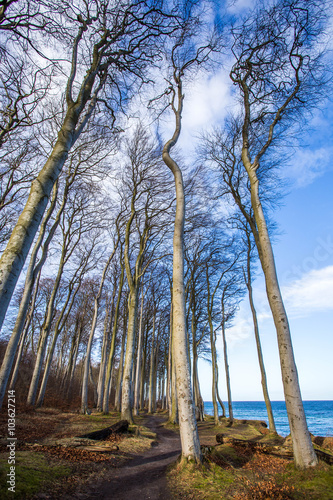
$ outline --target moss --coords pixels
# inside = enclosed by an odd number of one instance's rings
[[[176,495],[176,498],[193,498],[211,500],[221,499],[228,500],[233,498],[233,488],[234,476],[232,472],[224,470],[214,464],[207,466],[202,465],[200,466],[185,462],[181,462],[176,465],[171,466],[168,472],[167,476],[170,490]]]
[[[280,481],[294,486],[295,490],[294,496],[295,500],[304,500],[305,497],[308,500],[333,500],[333,467],[323,463],[321,463],[316,467],[301,471],[296,469],[293,464],[289,465],[286,473],[279,475],[279,479]]]
[[[0,498],[5,500],[8,499],[18,498],[22,499],[27,498],[44,489],[51,483],[53,483],[63,477],[69,476],[71,472],[70,468],[64,465],[60,464],[49,463],[44,455],[36,452],[25,451],[16,453],[15,476],[15,495],[12,491],[8,491],[9,484],[7,482],[9,467],[4,453],[1,457],[0,470]]]

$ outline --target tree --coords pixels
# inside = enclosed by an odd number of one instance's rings
[[[126,1],[110,5],[89,0],[83,4],[52,5],[55,17],[59,17],[62,35],[56,33],[57,42],[65,42],[64,52],[70,55],[70,62],[66,69],[68,75],[65,86],[65,106],[63,119],[58,131],[58,135],[47,160],[37,177],[32,183],[28,199],[9,240],[0,261],[0,325],[1,327],[16,284],[33,240],[43,216],[50,194],[68,156],[70,150],[92,117],[93,113],[103,109],[109,110],[114,115],[114,108],[119,106],[119,97],[129,96],[129,84],[134,88],[136,82],[145,82],[145,71],[156,56],[164,35],[176,29],[175,16],[156,7],[147,0],[134,2]],[[102,95],[105,88],[107,95]],[[125,75],[129,78],[124,82]]]
[[[309,5],[307,1],[276,1],[269,9],[262,8],[255,12],[239,27],[233,28],[233,51],[236,61],[230,73],[230,77],[239,90],[242,104],[241,131],[240,145],[242,163],[246,171],[250,185],[252,206],[255,224],[247,218],[253,232],[265,278],[267,294],[277,333],[283,384],[287,410],[293,444],[295,463],[298,468],[306,468],[316,464],[317,460],[307,427],[294,356],[288,320],[280,290],[275,266],[274,257],[265,214],[262,206],[260,188],[262,178],[269,175],[269,169],[265,161],[268,152],[285,133],[288,128],[306,107],[310,106],[318,96],[321,72],[316,45],[322,25],[322,7],[317,3]]]
[[[164,198],[169,186],[168,176],[161,169],[161,162],[157,145],[154,141],[149,140],[148,132],[140,124],[135,130],[132,140],[128,141],[126,151],[126,163],[123,169],[125,173],[123,180],[121,195],[123,203],[123,214],[127,209],[127,218],[125,226],[124,262],[129,289],[128,308],[129,317],[128,322],[127,340],[122,389],[122,418],[133,422],[132,409],[132,381],[133,359],[135,344],[136,324],[138,297],[141,279],[151,263],[159,257],[157,253],[165,238],[168,230],[167,216],[174,199],[169,200]]]
[[[199,62],[201,53],[203,49],[199,49],[194,59],[188,60],[186,50],[182,52],[184,41],[187,34],[185,29],[183,35],[172,48],[171,55],[171,65],[172,77],[168,91],[171,96],[170,104],[175,120],[175,127],[173,135],[164,145],[162,156],[165,163],[174,176],[176,195],[176,208],[173,245],[173,271],[172,306],[173,310],[172,327],[172,345],[177,344],[177,349],[173,348],[172,352],[175,358],[180,431],[182,447],[182,456],[184,460],[201,462],[200,444],[194,411],[193,400],[191,389],[190,370],[187,343],[184,279],[184,234],[185,212],[185,196],[183,179],[181,169],[175,160],[171,157],[170,152],[177,142],[181,131],[181,117],[184,98],[182,84],[184,73],[192,64]]]

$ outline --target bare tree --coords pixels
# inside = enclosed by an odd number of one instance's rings
[[[233,51],[236,61],[230,73],[230,77],[239,90],[242,106],[240,149],[241,159],[249,180],[254,221],[247,217],[253,232],[265,278],[267,294],[277,333],[283,384],[287,410],[293,443],[295,463],[298,468],[305,468],[315,465],[317,460],[307,427],[301,396],[288,321],[279,286],[272,247],[265,214],[262,206],[260,189],[262,177],[269,176],[269,169],[265,161],[268,151],[285,135],[288,128],[295,123],[296,118],[317,99],[323,84],[321,66],[316,45],[323,23],[323,15],[322,6],[315,2],[310,5],[303,0],[295,1],[282,0],[274,2],[271,7],[258,9],[239,27],[233,29]]]
[[[164,34],[172,32],[176,27],[175,16],[156,8],[145,1],[134,2],[126,1],[111,5],[90,0],[84,3],[53,4],[54,16],[59,18],[60,32],[55,33],[58,43],[66,42],[65,53],[69,55],[69,60],[66,66],[65,105],[64,116],[55,142],[47,160],[36,179],[32,184],[27,202],[13,231],[0,262],[0,301],[1,305],[0,320],[1,326],[18,278],[41,220],[53,186],[60,173],[72,147],[95,112],[101,109],[108,109],[114,114],[113,110],[120,97],[128,96],[129,90],[126,86],[145,81],[145,70],[156,55]],[[128,78],[125,86],[124,75]],[[106,95],[102,90],[107,89]]]

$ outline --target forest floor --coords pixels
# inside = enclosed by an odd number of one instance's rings
[[[270,434],[259,421],[237,421],[230,427],[224,418],[218,427],[210,416],[198,425],[204,460],[203,466],[190,465],[185,467],[177,459],[181,453],[178,427],[166,423],[167,415],[161,412],[151,415],[144,413],[135,418],[136,426],[130,426],[127,434],[111,436],[106,440],[98,442],[77,437],[92,431],[103,429],[119,421],[119,413],[83,415],[48,408],[27,411],[23,408],[17,412],[15,432],[15,494],[8,490],[8,479],[10,450],[7,446],[7,414],[0,414],[0,426],[2,439],[0,439],[0,499],[70,499],[87,500],[91,499],[144,500],[200,499],[249,500],[333,500],[333,466],[320,462],[319,466],[304,472],[294,470],[289,443],[279,436]],[[320,443],[328,453],[333,446],[333,437]],[[217,434],[223,435],[218,444],[215,438]],[[251,445],[244,446],[248,440]]]

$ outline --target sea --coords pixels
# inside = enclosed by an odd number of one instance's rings
[[[314,436],[333,436],[333,401],[303,401],[305,413],[309,430]],[[233,413],[235,419],[262,420],[268,422],[266,407],[264,401],[235,401],[233,404]],[[290,433],[285,403],[284,401],[271,401],[276,428],[279,435],[286,436]],[[204,402],[204,414],[213,415],[213,406],[212,402]],[[228,417],[228,406],[226,402],[225,406]],[[219,415],[223,414],[219,406]]]

